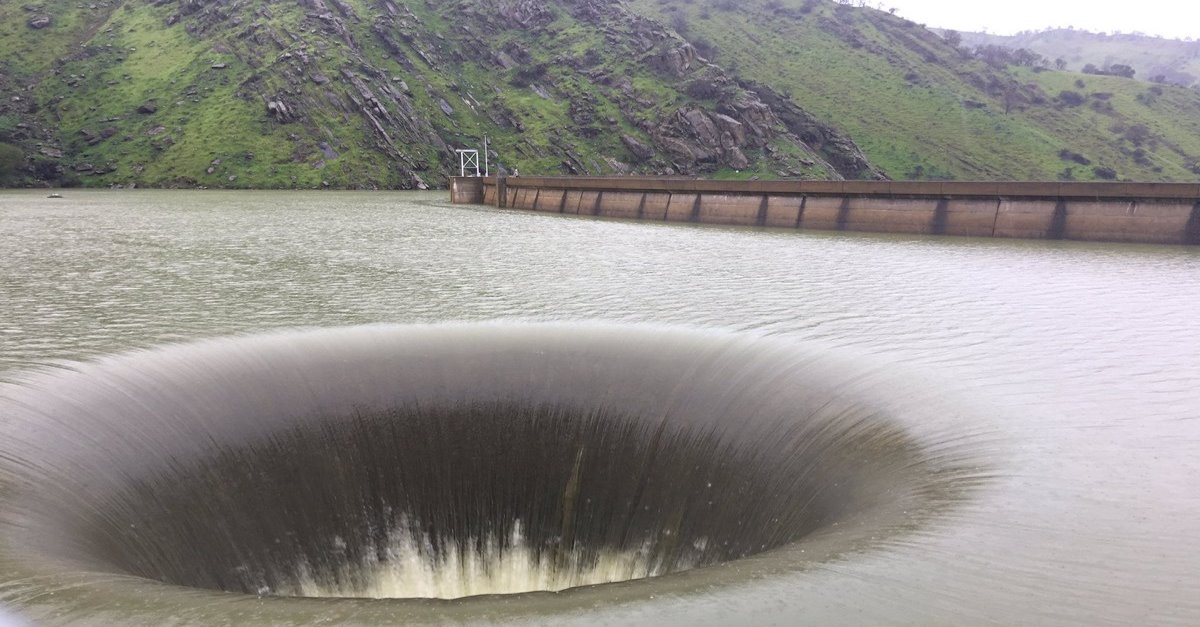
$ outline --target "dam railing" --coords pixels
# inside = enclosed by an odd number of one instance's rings
[[[663,177],[457,177],[451,179],[451,202],[584,216],[803,229],[1168,244],[1200,245],[1200,183],[1086,182],[832,181],[726,181]]]

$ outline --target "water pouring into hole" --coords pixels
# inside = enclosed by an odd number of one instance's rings
[[[949,501],[957,466],[949,454],[931,455],[884,403],[858,389],[822,355],[770,339],[649,327],[487,324],[352,328],[215,340],[112,357],[64,371],[36,374],[4,391],[5,443],[0,459],[5,490],[2,565],[40,575],[103,573],[186,588],[278,597],[448,598],[558,590],[698,572],[741,559],[749,575],[820,558],[820,538],[843,535],[847,546],[911,529]]]

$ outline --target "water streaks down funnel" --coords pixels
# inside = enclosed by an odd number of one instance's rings
[[[161,615],[183,624],[517,619],[643,601],[659,593],[744,585],[909,531],[955,502],[968,482],[964,457],[916,437],[871,374],[838,365],[818,351],[771,339],[653,327],[482,324],[350,328],[225,339],[127,354],[25,378],[0,393],[0,601],[30,615],[63,623],[154,624]],[[567,590],[559,595],[518,593]]]

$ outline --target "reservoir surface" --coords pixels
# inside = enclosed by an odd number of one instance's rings
[[[30,380],[113,354],[211,338],[362,325],[484,322],[498,333],[540,322],[619,343],[628,339],[611,328],[665,328],[699,337],[746,337],[757,346],[795,347],[805,355],[827,355],[854,378],[844,381],[902,405],[937,408],[901,424],[928,451],[952,451],[971,479],[954,501],[897,532],[856,542],[794,568],[748,568],[740,581],[737,560],[717,565],[720,581],[704,579],[706,567],[656,578],[490,605],[478,599],[388,610],[389,601],[310,603],[296,617],[371,622],[375,612],[410,612],[414,621],[435,618],[523,623],[531,614],[557,624],[708,624],[943,625],[988,624],[1105,625],[1200,624],[1200,278],[1200,249],[1181,247],[840,234],[613,221],[449,205],[444,193],[195,192],[68,192],[65,199],[47,199],[44,192],[0,192],[0,377],[10,398]],[[71,586],[30,581],[0,555],[0,603],[46,623],[153,623],[90,599],[70,606]],[[279,600],[248,597],[228,608],[229,624],[278,623]],[[195,624],[218,624],[196,612]]]

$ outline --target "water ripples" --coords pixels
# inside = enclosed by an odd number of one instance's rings
[[[997,619],[1044,624],[1199,623],[1200,499],[1193,487],[1200,484],[1200,349],[1200,249],[813,233],[607,221],[448,206],[443,194],[71,193],[66,202],[0,192],[0,380],[24,368],[179,340],[293,327],[455,320],[606,320],[681,324],[812,342],[877,361],[879,370],[910,376],[970,401],[970,411],[945,417],[992,443],[979,452],[996,463],[996,487],[934,531],[907,538],[892,548],[895,556],[839,562],[776,593],[811,601],[810,622],[826,624],[965,624]],[[720,606],[694,598],[659,605],[675,613],[661,624],[708,624],[753,605],[777,602],[766,592]]]

